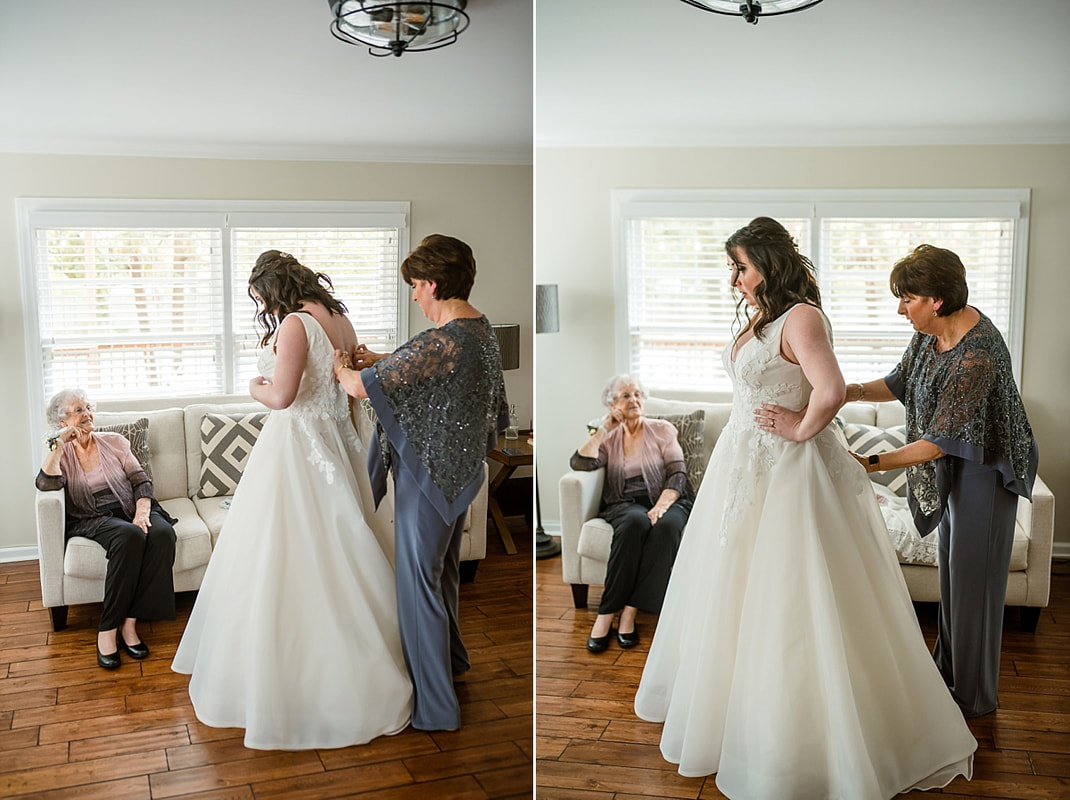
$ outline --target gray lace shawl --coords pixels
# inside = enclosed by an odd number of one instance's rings
[[[1000,332],[983,312],[979,321],[950,351],[937,352],[935,336],[916,332],[898,366],[884,379],[892,391],[905,405],[908,442],[924,438],[937,444],[946,455],[988,465],[1000,472],[1006,489],[1029,499],[1036,472],[1037,448],[1013,375],[1009,353]],[[921,534],[933,530],[941,517],[948,493],[956,459],[946,457],[907,468],[908,498]]]
[[[454,505],[482,484],[485,454],[496,445],[498,432],[507,424],[508,410],[498,344],[492,328],[486,317],[460,318],[417,334],[389,356],[363,371],[362,378],[378,418],[379,448],[383,471],[389,470],[393,456],[399,457],[418,475],[422,474],[425,493],[443,516],[454,513]]]

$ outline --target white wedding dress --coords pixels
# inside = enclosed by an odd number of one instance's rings
[[[909,789],[942,787],[960,773],[970,778],[976,744],[927,649],[879,509],[863,469],[849,454],[842,433],[834,423],[809,441],[794,444],[755,425],[753,411],[766,401],[797,410],[806,405],[812,388],[799,367],[780,356],[781,331],[790,310],[767,327],[764,340],[752,339],[741,345],[734,364],[727,349],[723,361],[735,384],[732,416],[717,441],[688,521],[635,701],[636,713],[645,720],[663,722],[661,753],[687,777],[717,773],[716,786],[733,800],[885,799]]]
[[[347,396],[332,376],[333,345],[318,322],[307,313],[298,313],[308,334],[308,359],[297,397],[289,408],[271,412],[251,453],[221,531],[171,668],[191,675],[189,692],[198,719],[213,727],[245,727],[245,746],[258,749],[304,749],[348,746],[404,730],[410,718],[412,687],[400,643],[394,572],[387,554],[364,518],[372,514],[364,452],[349,420]],[[265,347],[260,359],[260,373],[271,379],[275,363],[273,348]]]

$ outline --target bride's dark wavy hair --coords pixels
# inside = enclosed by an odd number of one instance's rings
[[[820,307],[820,292],[815,276],[812,261],[800,253],[793,237],[778,221],[767,217],[758,217],[731,235],[726,242],[725,249],[733,264],[737,262],[742,251],[763,279],[753,293],[761,315],[755,326],[755,336],[760,338],[765,327],[794,305],[800,303],[809,303]],[[745,308],[745,302],[742,297],[736,305],[736,324],[743,329],[750,324],[750,314]],[[746,324],[739,318],[743,308]]]
[[[326,274],[315,272],[302,264],[291,254],[275,250],[270,250],[262,253],[258,258],[249,277],[248,290],[249,297],[255,301],[254,289],[263,302],[263,306],[258,305],[256,320],[258,327],[265,331],[259,345],[266,346],[282,321],[288,314],[299,309],[304,301],[317,301],[334,313],[347,313],[347,307],[333,296],[333,284]]]

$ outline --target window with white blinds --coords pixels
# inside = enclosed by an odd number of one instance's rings
[[[258,255],[269,248],[290,252],[305,265],[332,278],[335,296],[345,303],[359,339],[378,351],[394,349],[407,335],[407,291],[400,279],[399,265],[408,243],[408,203],[397,203],[214,203],[143,201],[18,200],[31,398],[39,409],[57,389],[78,386],[86,389],[94,400],[225,396],[246,393],[249,380],[256,375],[260,337],[255,328],[255,306],[247,293],[248,277]]]
[[[650,389],[674,395],[731,393],[731,382],[722,364],[722,355],[738,328],[736,313],[738,296],[732,291],[724,242],[736,230],[760,214],[776,218],[793,234],[802,252],[814,262],[825,311],[833,326],[835,350],[846,380],[868,380],[888,373],[896,364],[914,331],[897,312],[897,300],[889,293],[888,278],[892,265],[919,244],[928,243],[955,251],[966,266],[970,303],[989,316],[1007,339],[1017,375],[1021,358],[1028,209],[1028,190],[820,192],[702,192],[645,190],[615,192],[618,370],[638,375]]]

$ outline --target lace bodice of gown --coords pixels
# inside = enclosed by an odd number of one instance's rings
[[[304,323],[307,340],[307,360],[297,395],[287,411],[296,416],[305,418],[343,420],[348,416],[349,409],[347,396],[339,384],[335,381],[332,373],[334,348],[322,326],[312,315],[305,312],[293,312]],[[276,360],[273,344],[262,349],[258,363],[260,374],[273,380]]]
[[[745,412],[750,412],[766,401],[795,410],[802,408],[808,401],[812,388],[799,365],[786,360],[781,354],[781,339],[783,327],[789,314],[790,309],[765,328],[762,340],[755,336],[740,347],[733,363],[731,346],[724,351],[724,365],[733,382],[733,417],[747,419]]]
[[[307,461],[317,468],[327,483],[332,484],[335,478],[334,459],[328,458],[323,449],[324,443],[320,428],[324,422],[332,422],[342,436],[347,447],[356,452],[364,449],[349,419],[348,395],[333,378],[333,345],[318,321],[306,312],[294,312],[304,325],[307,339],[307,358],[297,395],[290,407],[272,412],[272,416],[291,419],[298,433],[303,435],[308,445]],[[260,374],[273,380],[276,358],[273,346],[263,348],[258,362]]]
[[[731,472],[729,494],[720,526],[720,541],[724,545],[734,525],[754,501],[755,486],[765,478],[778,460],[782,449],[793,444],[777,434],[759,427],[754,421],[754,411],[764,403],[772,403],[796,411],[806,406],[813,388],[800,366],[785,359],[781,353],[782,330],[791,308],[764,329],[762,338],[754,337],[743,344],[732,360],[732,347],[725,348],[723,363],[733,382],[733,408],[728,422],[718,439],[725,439],[728,452],[737,454]],[[858,478],[845,465],[842,450],[830,426],[810,440],[822,450],[831,472],[846,479]],[[825,323],[831,341],[831,328],[826,318]]]

